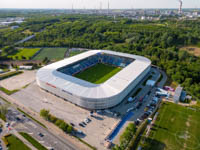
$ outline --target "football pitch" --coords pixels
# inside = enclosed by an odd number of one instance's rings
[[[83,80],[85,80],[92,83],[99,84],[100,84],[104,82],[117,73],[121,70],[121,68],[112,66],[111,65],[101,64],[97,64],[85,70],[74,75],[74,76]]]
[[[200,132],[199,128],[200,124],[200,109],[199,107],[193,108],[195,107],[186,107],[171,103],[168,102],[163,104],[159,112],[159,114],[154,126],[151,130],[150,136],[145,140],[144,149],[147,150],[199,150],[200,148]]]
[[[46,56],[49,60],[60,60],[64,58],[65,53],[67,50],[67,48],[44,48],[40,51],[41,52],[37,54],[33,59],[34,60],[44,60]]]
[[[11,54],[7,57],[10,58],[11,58],[15,60],[21,60],[25,59],[28,60],[32,58],[40,49],[41,48],[21,48],[23,49],[19,49],[13,52],[13,54]]]

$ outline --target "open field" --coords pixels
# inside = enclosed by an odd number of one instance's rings
[[[157,119],[153,128],[151,131],[150,136],[146,139],[145,150],[199,150],[200,148],[200,132],[199,128],[200,124],[200,109],[197,108],[185,107],[172,103],[167,102],[169,103],[164,103],[161,108]]]
[[[180,49],[188,52],[189,52],[189,53],[194,55],[198,57],[200,56],[200,48],[198,47],[193,46],[189,46],[187,47],[183,47]]]
[[[75,74],[75,77],[85,80],[92,83],[99,84],[104,82],[117,73],[121,70],[121,68],[108,65],[102,64],[96,64],[96,65],[89,68],[79,73]]]
[[[15,136],[13,135],[8,135],[10,136],[6,136],[5,138],[8,142],[9,143],[8,148],[8,150],[30,150],[30,148],[28,147],[20,140]]]
[[[39,150],[47,150],[47,148],[46,148],[42,145],[36,140],[28,134],[23,132],[20,132],[21,135],[28,141],[36,148]]]
[[[32,58],[30,57],[32,57],[41,49],[39,48],[22,48],[24,49],[20,49],[16,51],[14,51],[10,56],[9,54],[8,58],[13,58],[11,59],[18,60],[27,59],[28,60]]]
[[[33,59],[34,60],[44,60],[45,56],[46,57],[51,60],[59,60],[64,58],[65,53],[67,50],[67,48],[44,48],[40,51],[41,52],[37,54]]]

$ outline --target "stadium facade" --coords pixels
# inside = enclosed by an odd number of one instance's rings
[[[150,70],[151,66],[151,61],[145,57],[117,52],[105,50],[91,50],[69,58],[53,63],[42,68],[37,71],[36,78],[37,84],[43,89],[55,95],[73,103],[81,107],[92,110],[97,109],[104,109],[112,107],[118,104],[127,96],[129,92],[135,88],[140,81],[147,75]],[[97,63],[107,63],[118,67],[122,67],[123,69],[103,83],[101,84],[96,84],[74,77],[73,74],[82,71],[86,68],[91,67]]]

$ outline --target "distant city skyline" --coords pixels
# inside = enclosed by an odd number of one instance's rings
[[[110,9],[121,9],[142,8],[179,8],[179,1],[177,0],[0,0],[0,8],[52,8],[67,9],[71,9],[72,7],[75,9],[84,9],[82,8],[89,9],[98,9],[102,8],[103,9],[107,9],[108,7],[108,1]],[[183,8],[200,8],[200,0],[183,0]]]

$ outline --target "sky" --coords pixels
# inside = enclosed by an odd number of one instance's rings
[[[60,8],[71,9],[73,4],[73,8],[79,8],[77,9],[83,8],[90,9],[92,8],[99,9],[101,4],[104,9],[108,7],[108,1],[109,1],[111,10],[112,9],[116,9],[145,8],[178,8],[179,4],[178,0],[4,0],[0,0],[0,8]],[[183,0],[183,8],[200,8],[200,0]]]

